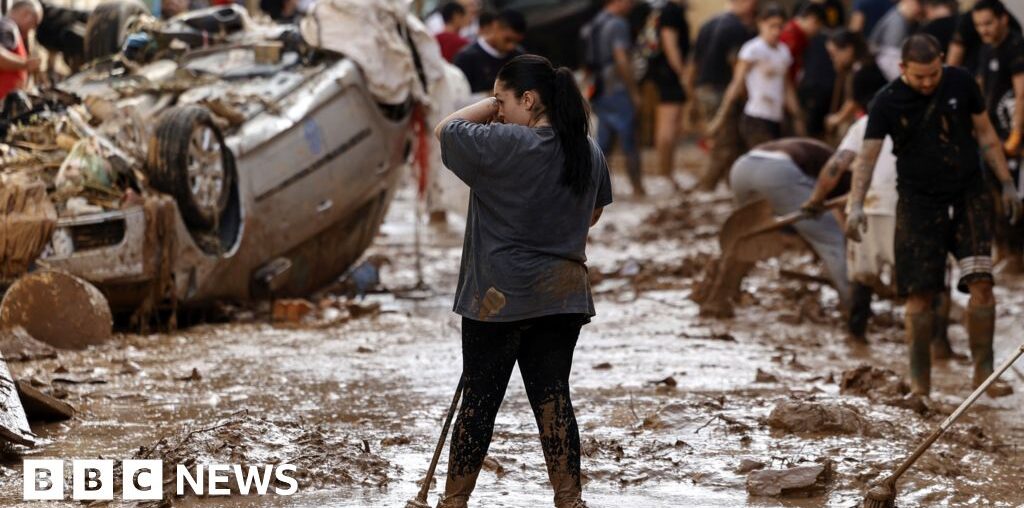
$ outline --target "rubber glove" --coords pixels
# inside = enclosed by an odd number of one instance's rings
[[[1012,180],[1002,182],[1001,198],[1003,206],[1007,216],[1010,220],[1010,224],[1016,224],[1020,217],[1022,205],[1020,197]]]
[[[847,217],[845,228],[845,236],[854,242],[861,242],[861,232],[867,232],[867,223],[865,213],[863,209],[863,205],[859,203],[852,205]]]

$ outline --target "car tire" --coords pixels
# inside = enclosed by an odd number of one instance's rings
[[[127,36],[128,23],[136,16],[147,14],[147,9],[144,4],[136,0],[117,0],[99,4],[90,14],[86,23],[84,46],[84,58],[87,63],[119,52]]]
[[[188,105],[173,107],[165,111],[159,118],[148,150],[146,173],[151,185],[157,190],[172,195],[176,200],[183,219],[192,230],[210,231],[216,229],[221,215],[227,207],[236,177],[233,156],[225,144],[223,135],[207,109],[199,106]]]

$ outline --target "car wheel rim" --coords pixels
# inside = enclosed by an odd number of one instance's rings
[[[206,125],[200,125],[193,133],[189,144],[188,163],[188,175],[190,188],[195,202],[206,213],[214,214],[218,210],[224,184],[224,170],[220,143],[212,128]]]

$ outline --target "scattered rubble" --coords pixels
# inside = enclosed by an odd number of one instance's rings
[[[502,464],[496,459],[490,456],[486,456],[484,460],[483,465],[483,469],[490,472],[494,473],[498,478],[505,476],[507,472]]]
[[[871,428],[869,423],[856,408],[845,404],[803,401],[797,400],[782,401],[774,407],[769,416],[767,422],[771,428],[793,433],[816,432],[848,434],[868,434]]]
[[[779,382],[778,377],[770,373],[758,368],[756,372],[755,379],[754,383],[775,383]]]
[[[891,370],[867,365],[862,365],[854,369],[844,371],[839,382],[840,393],[846,395],[857,395],[866,396],[873,399],[879,397],[901,397],[910,392],[909,387],[902,377]]]
[[[284,299],[280,300],[275,300],[273,304],[272,317],[273,321],[279,323],[297,324],[304,320],[307,316],[312,315],[315,309],[314,305],[308,301],[303,299]]]
[[[832,472],[833,466],[831,461],[826,460],[819,464],[793,467],[788,469],[752,471],[748,476],[746,484],[748,493],[754,496],[807,496],[823,492],[832,478]]]
[[[322,427],[308,427],[299,423],[273,421],[254,417],[243,411],[230,416],[210,425],[188,427],[149,446],[143,446],[133,455],[135,459],[163,459],[165,478],[174,478],[175,464],[197,465],[222,464],[260,464],[273,465],[287,463],[295,465],[297,469],[294,475],[300,490],[317,489],[347,485],[382,487],[388,484],[396,470],[388,461],[368,451],[363,441],[332,436]],[[174,482],[165,484],[165,498],[174,499]],[[232,475],[228,487],[234,494],[239,492],[238,484]]]
[[[180,381],[192,382],[201,381],[203,378],[197,367],[196,369],[194,366],[190,374],[186,376],[175,378]]]
[[[766,467],[765,463],[760,461],[748,458],[743,458],[740,463],[734,471],[738,474],[746,474],[752,471],[758,470],[762,469]]]
[[[27,361],[41,359],[57,358],[57,351],[50,345],[35,339],[20,325],[15,327],[0,329],[0,352],[7,361]]]

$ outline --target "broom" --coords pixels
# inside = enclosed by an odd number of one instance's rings
[[[431,462],[424,478],[419,492],[416,498],[410,500],[405,504],[405,508],[430,508],[427,502],[427,498],[437,464],[445,442],[451,422],[463,390],[463,379],[461,376],[452,402],[447,414],[440,437],[435,449]]]
[[[1024,344],[1022,344],[1014,355],[1008,359],[994,372],[948,417],[929,435],[899,467],[894,473],[871,488],[866,494],[863,505],[864,508],[894,508],[896,497],[896,482],[916,461],[981,395],[988,387],[1018,359],[1024,354]]]

